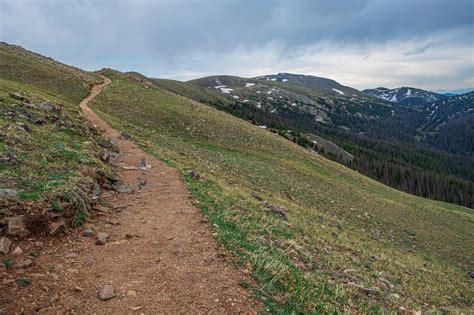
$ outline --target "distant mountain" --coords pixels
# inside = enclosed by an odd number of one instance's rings
[[[450,97],[455,96],[459,94],[451,93],[447,92],[449,93],[442,93],[440,94],[448,97]]]
[[[441,99],[445,98],[445,96],[440,94],[428,91],[410,87],[403,87],[392,89],[382,87],[378,87],[380,88],[362,90],[367,95],[388,101],[396,103],[403,105],[425,105],[430,104]]]
[[[269,75],[259,76],[254,79],[269,81],[286,83],[287,84],[292,84],[302,86],[313,89],[324,90],[337,95],[356,96],[360,96],[362,93],[356,89],[342,85],[339,83],[331,79],[320,77],[308,75],[285,73],[280,73],[273,75]]]
[[[461,88],[450,90],[437,90],[436,92],[443,95],[447,95],[451,96],[465,94],[474,91],[474,87],[469,87],[471,88]]]

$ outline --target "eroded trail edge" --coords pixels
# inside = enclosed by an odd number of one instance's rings
[[[37,308],[51,312],[57,311],[101,314],[146,313],[233,313],[237,312],[254,313],[260,306],[241,285],[247,278],[242,272],[234,268],[218,248],[210,228],[192,202],[192,197],[180,178],[179,172],[146,153],[130,140],[124,139],[120,132],[112,128],[88,107],[89,102],[112,82],[104,76],[104,82],[93,87],[90,94],[80,103],[84,116],[117,143],[120,153],[113,161],[118,167],[118,173],[123,182],[124,191],[120,193],[102,192],[101,197],[110,207],[104,207],[97,218],[85,227],[92,230],[92,236],[84,236],[80,229],[66,241],[55,240],[46,245],[50,254],[38,256],[38,263],[53,270],[48,275],[54,274],[54,286],[39,297],[32,297],[37,304]],[[99,298],[99,292],[109,284],[114,291],[109,300]],[[108,237],[103,245],[96,244],[99,233],[106,233]],[[142,158],[151,169],[139,168]]]

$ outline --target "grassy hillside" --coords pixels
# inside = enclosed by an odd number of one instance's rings
[[[100,76],[66,65],[62,64],[54,60],[26,50],[21,47],[4,43],[0,43],[0,77],[5,80],[15,81],[24,84],[32,85],[41,90],[50,97],[57,98],[59,95],[65,101],[73,103],[77,103],[88,94],[90,85],[101,81]]]
[[[30,230],[47,230],[50,218],[65,219],[74,225],[84,223],[89,207],[89,197],[97,179],[92,172],[99,171],[109,175],[112,171],[99,158],[101,151],[111,149],[111,144],[80,115],[78,104],[81,99],[89,93],[89,84],[102,80],[99,76],[72,67],[66,66],[18,47],[0,43],[0,191],[0,213],[1,227],[4,228],[4,218],[16,215],[26,215],[25,220]],[[3,193],[5,189],[10,190],[10,196]]]
[[[428,139],[440,141],[426,141],[425,136],[424,125],[431,126],[432,117],[441,117],[434,108],[427,107],[426,111],[388,102],[367,96],[351,88],[342,86],[333,80],[309,76],[289,74],[278,74],[251,79],[229,76],[211,76],[185,82],[169,80],[147,79],[151,83],[172,92],[212,106],[258,125],[263,125],[300,145],[318,152],[331,160],[342,163],[363,174],[399,190],[423,197],[454,203],[474,208],[474,161],[465,154],[458,154],[450,148],[456,148],[458,153],[469,152],[470,137],[461,137],[462,130],[468,135],[470,131],[467,119],[457,119],[457,123],[444,125],[442,137]],[[463,108],[468,111],[470,103],[465,98]],[[325,140],[314,143],[313,139],[320,137]],[[146,77],[139,75],[140,79],[146,81]],[[334,144],[327,146],[328,140]],[[332,150],[335,144],[338,150]]]
[[[414,309],[470,309],[473,305],[474,290],[468,272],[473,270],[474,213],[466,208],[412,196],[387,187],[345,167],[314,154],[281,137],[225,113],[113,71],[106,71],[113,82],[90,105],[114,127],[128,131],[134,140],[151,153],[186,173],[192,169],[202,177],[198,180],[188,175],[183,175],[203,212],[214,226],[218,240],[236,257],[236,262],[257,279],[256,293],[265,302],[267,310],[289,312],[369,310],[375,311],[384,308],[395,310],[401,305]]]

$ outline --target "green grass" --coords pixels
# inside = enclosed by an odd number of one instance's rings
[[[78,102],[88,93],[90,84],[101,79],[98,75],[60,64],[17,47],[0,44],[0,188],[17,189],[19,201],[12,204],[12,200],[0,199],[0,206],[8,207],[13,214],[30,214],[28,208],[21,205],[25,202],[34,204],[31,215],[35,215],[35,209],[42,209],[41,214],[47,216],[46,210],[61,212],[66,217],[76,217],[85,211],[87,194],[94,180],[82,173],[83,168],[95,168],[110,174],[111,170],[96,157],[101,150],[110,147],[106,139],[100,135],[79,113]],[[25,103],[12,97],[11,93],[21,92],[30,102]],[[0,213],[2,218],[6,213]]]
[[[115,72],[107,71],[114,82],[93,101],[92,107],[115,128],[127,130],[143,148],[185,173],[192,168],[203,177],[200,182],[184,177],[204,214],[216,225],[217,238],[236,258],[236,264],[248,266],[257,283],[254,289],[270,311],[287,312],[374,311],[380,308],[396,310],[400,304],[410,308],[425,310],[447,308],[466,310],[472,308],[474,292],[466,273],[473,269],[474,214],[470,209],[417,197],[394,190],[304,149],[282,138],[229,115],[158,88],[151,87]],[[286,208],[289,219],[289,225],[267,210],[254,198],[250,196],[253,191],[269,202]],[[365,288],[377,287],[379,293],[374,297],[368,297],[358,286]]]

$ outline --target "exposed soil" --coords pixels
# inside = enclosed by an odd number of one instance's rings
[[[118,172],[125,185],[134,188],[132,193],[121,193],[104,197],[111,207],[102,207],[94,221],[62,238],[29,239],[12,242],[12,250],[18,245],[24,252],[13,261],[24,261],[32,251],[38,254],[30,266],[0,270],[1,280],[0,313],[18,313],[22,312],[119,314],[126,313],[234,313],[238,312],[255,313],[261,306],[241,284],[248,280],[244,272],[231,266],[224,251],[217,244],[208,225],[192,202],[192,197],[181,180],[177,171],[143,151],[131,141],[125,139],[96,115],[87,105],[110,81],[107,77],[103,84],[94,86],[89,96],[79,103],[84,115],[110,138],[116,141],[121,153],[114,162],[122,166]],[[111,283],[116,296],[106,301],[99,299],[98,293],[103,286]],[[104,245],[95,245],[98,232],[105,232],[110,236]],[[152,168],[145,171],[136,168],[143,157]],[[14,281],[25,276],[32,283],[23,287]],[[89,227],[94,234],[89,237],[83,236],[82,231]]]

